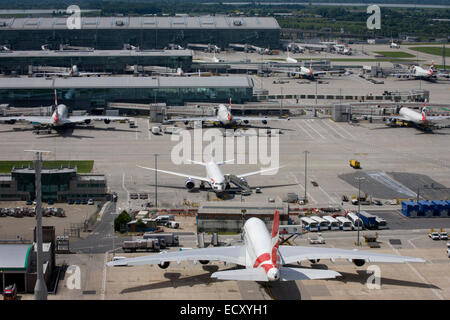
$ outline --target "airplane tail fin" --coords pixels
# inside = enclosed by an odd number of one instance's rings
[[[426,116],[427,100],[425,99],[423,108],[422,109],[421,113],[422,117],[422,121],[425,122],[426,122],[427,119],[426,118],[427,114]]]
[[[57,97],[57,93],[55,88],[54,91],[54,98],[55,108],[58,104]]]
[[[430,66],[429,71],[431,75],[434,73],[434,62],[433,60]]]
[[[277,263],[278,257],[279,237],[279,225],[280,215],[279,210],[275,210],[274,214],[272,230],[271,237],[272,243],[271,241],[272,245],[271,259],[273,264],[276,265]]]

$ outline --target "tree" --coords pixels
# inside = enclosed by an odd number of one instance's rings
[[[120,231],[120,229],[121,225],[125,225],[132,220],[131,219],[131,218],[127,212],[127,211],[123,210],[114,221],[114,230],[116,231]]]

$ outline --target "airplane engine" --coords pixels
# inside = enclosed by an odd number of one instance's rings
[[[248,184],[246,179],[244,178],[240,178],[240,181],[244,184]]]
[[[184,121],[184,124],[187,125],[189,124],[189,121]]]
[[[107,124],[108,124],[112,121],[108,119],[104,119],[104,123]]]
[[[160,269],[165,269],[169,267],[170,263],[171,262],[168,261],[158,264],[158,267],[162,268]]]
[[[226,183],[226,185],[225,189],[228,190],[230,189],[230,184],[228,183]]]
[[[262,122],[265,126],[267,124],[267,120],[262,120]]]
[[[364,265],[365,264],[365,260],[363,259],[353,259],[352,261],[356,266],[360,267]]]
[[[309,261],[313,264],[315,264],[319,262],[321,260],[319,259],[310,259]]]
[[[242,121],[246,124],[248,124],[250,122],[247,120]]]
[[[204,265],[209,263],[211,261],[207,260],[199,260],[200,263]]]
[[[7,121],[8,124],[15,124],[16,120],[12,119],[12,120]]]
[[[87,124],[90,124],[91,122],[91,120],[90,119],[86,119],[84,122]]]
[[[190,190],[191,190],[195,187],[195,183],[194,180],[191,179],[187,179],[185,182],[185,187]]]

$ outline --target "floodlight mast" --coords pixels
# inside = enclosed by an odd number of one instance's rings
[[[23,150],[26,152],[33,152],[34,154],[35,183],[36,217],[36,227],[35,232],[37,251],[37,275],[36,282],[34,290],[34,300],[47,300],[48,293],[44,278],[43,269],[43,252],[42,243],[43,245],[42,236],[42,222],[41,199],[41,178],[42,158],[42,154],[47,154],[51,151],[37,150]]]

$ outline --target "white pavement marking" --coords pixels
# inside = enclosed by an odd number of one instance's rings
[[[103,269],[103,273],[102,286],[100,298],[102,300],[106,299],[105,298],[106,280],[106,272],[107,268],[106,264],[107,262],[107,258],[108,252],[106,252],[105,255]]]
[[[431,287],[432,285],[416,270],[410,263],[406,262],[406,263],[409,267],[422,281],[430,286],[430,288],[435,295],[441,300],[445,300],[442,295],[433,288]],[[389,245],[392,249],[397,255],[401,256],[397,249],[396,249],[388,242]]]
[[[350,131],[349,131],[342,126],[335,122],[332,123],[334,123],[336,128],[339,128],[343,132],[348,135],[351,139],[356,139],[356,137],[351,134]]]
[[[341,134],[343,133],[340,133],[330,124],[331,120],[323,120],[322,123],[326,126],[328,127],[340,137],[343,139],[346,139],[346,137]]]
[[[304,186],[299,183],[297,178],[294,173],[290,172],[290,174],[294,179],[294,180],[301,189],[305,190]],[[307,196],[315,203],[319,203],[311,196],[311,194],[307,192]]]
[[[321,191],[330,199],[332,203],[336,203],[335,199],[333,199],[320,185],[316,186],[318,187],[320,191]],[[313,180],[317,180],[315,176],[311,175],[310,176]]]
[[[297,121],[294,122],[298,128],[305,132],[306,132],[307,135],[312,139],[314,139],[312,135],[306,130],[301,126],[299,124]],[[307,121],[303,121],[301,122],[305,122]]]
[[[323,139],[326,140],[326,138],[315,129],[311,126],[313,125],[311,125],[306,122],[304,123],[309,127],[315,132]]]
[[[422,238],[422,236],[417,236],[419,237],[412,238],[408,240],[407,240],[411,245],[414,249],[418,248],[413,244],[412,240],[413,241],[417,239]]]

